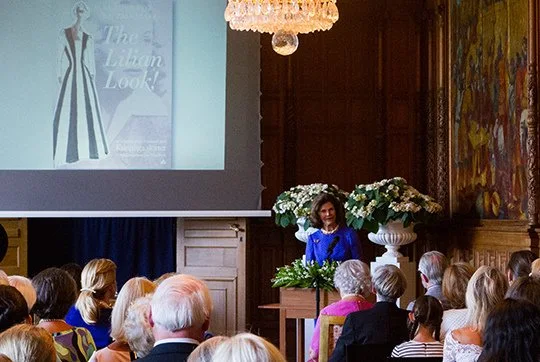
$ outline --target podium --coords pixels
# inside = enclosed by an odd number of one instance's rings
[[[268,309],[279,310],[279,328],[280,352],[286,357],[287,346],[286,343],[286,319],[296,319],[296,342],[297,346],[296,353],[296,361],[300,362],[304,362],[305,351],[304,350],[304,319],[314,319],[318,317],[316,314],[316,293],[314,288],[280,288],[280,303],[258,306],[262,309]],[[320,309],[341,299],[339,292],[335,291],[329,292],[321,289],[320,294]]]

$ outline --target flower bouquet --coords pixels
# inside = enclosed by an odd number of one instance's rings
[[[295,287],[302,288],[319,288],[325,290],[332,291],[334,288],[333,279],[335,271],[339,263],[335,261],[329,262],[326,259],[321,267],[316,261],[311,261],[304,264],[303,259],[297,259],[289,265],[278,268],[274,278],[272,280],[273,284],[272,287],[284,287],[291,288]]]
[[[422,194],[413,187],[407,184],[406,180],[400,177],[390,178],[366,185],[357,185],[345,203],[346,217],[347,224],[356,229],[364,229],[376,234],[380,225],[385,225],[391,221],[401,221],[404,227],[408,227],[412,223],[428,223],[434,220],[442,208],[434,199],[429,196]]]
[[[322,192],[332,194],[343,202],[347,199],[348,194],[344,191],[339,189],[338,186],[328,184],[317,183],[308,185],[300,185],[293,187],[289,190],[282,193],[278,196],[273,208],[275,215],[275,220],[276,224],[282,227],[286,227],[290,225],[295,225],[300,217],[307,219],[303,228],[307,230],[311,225],[309,221],[309,216],[311,209],[311,205],[314,198]]]

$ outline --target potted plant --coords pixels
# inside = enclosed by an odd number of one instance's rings
[[[349,194],[344,191],[339,189],[337,185],[318,183],[295,186],[285,191],[278,196],[273,208],[275,215],[275,223],[282,227],[286,227],[290,225],[298,225],[299,229],[295,236],[300,240],[306,242],[307,236],[316,230],[312,228],[309,220],[309,216],[311,209],[312,202],[316,196],[323,192],[329,193],[333,195],[344,202]]]
[[[400,245],[408,244],[416,239],[416,234],[413,230],[413,225],[417,223],[429,223],[435,220],[442,207],[432,197],[423,194],[408,184],[404,178],[396,177],[389,179],[385,179],[368,185],[357,185],[350,194],[345,206],[347,224],[356,229],[364,229],[370,232],[367,237],[375,243],[383,245],[389,250],[382,256],[402,256],[397,250]]]

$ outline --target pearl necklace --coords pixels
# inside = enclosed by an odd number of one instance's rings
[[[40,319],[40,323],[43,322],[64,322],[65,324],[65,320],[63,319],[50,319],[42,318],[44,319]]]
[[[339,226],[339,223],[334,229],[330,230],[328,230],[328,231],[323,228],[320,230],[324,233],[323,234],[327,235],[332,234],[338,230]]]

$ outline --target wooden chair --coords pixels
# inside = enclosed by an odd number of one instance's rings
[[[320,330],[319,353],[319,362],[327,362],[329,358],[333,351],[338,339],[341,334],[342,328],[346,318],[346,316],[319,315]]]

